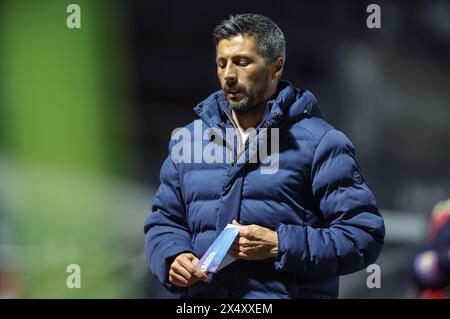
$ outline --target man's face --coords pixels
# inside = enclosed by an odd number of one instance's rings
[[[217,44],[217,55],[216,57],[217,71],[221,86],[228,101],[233,110],[238,113],[246,113],[252,110],[259,104],[266,99],[270,97],[271,71],[271,67],[260,54],[256,51],[256,41],[254,37],[250,37],[240,35],[222,40]]]

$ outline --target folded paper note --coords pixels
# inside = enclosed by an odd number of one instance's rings
[[[225,228],[215,240],[198,262],[197,265],[201,270],[210,273],[215,273],[221,269],[232,263],[236,259],[228,254],[228,250],[229,250],[233,242],[237,236],[241,227],[236,225],[228,224]]]

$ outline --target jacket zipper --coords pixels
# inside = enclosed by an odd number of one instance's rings
[[[235,149],[234,152],[234,156],[232,164],[233,167],[236,164],[237,160],[241,154],[247,150],[249,143],[247,137],[243,150],[242,147],[243,142],[242,139],[240,131],[239,133],[239,129],[237,126],[234,122],[232,118],[228,113],[228,112],[224,110],[224,112],[227,116],[231,122],[235,130],[237,131],[238,135],[239,143],[239,147],[240,151],[238,152],[237,153]],[[265,114],[264,114],[263,118],[260,123],[257,127],[256,129],[260,128],[266,121],[268,116],[268,107],[266,106]]]

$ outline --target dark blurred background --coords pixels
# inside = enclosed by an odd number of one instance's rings
[[[385,1],[247,1],[243,2],[183,1],[3,1],[0,5],[0,195],[0,255],[6,296],[43,297],[171,297],[149,273],[143,255],[143,222],[150,208],[153,193],[159,182],[159,169],[165,157],[172,130],[196,119],[192,108],[219,87],[215,69],[215,51],[211,38],[213,28],[232,13],[261,13],[273,19],[284,32],[287,42],[287,59],[283,76],[297,87],[310,90],[317,98],[328,121],[352,139],[362,168],[386,221],[386,245],[378,261],[382,272],[381,289],[369,289],[366,284],[367,273],[363,271],[342,278],[340,297],[345,298],[413,298],[409,267],[414,252],[423,240],[430,212],[436,203],[450,196],[450,2],[445,0]],[[86,273],[86,286],[76,292],[65,287],[65,265],[77,262]],[[67,5],[73,2],[81,6],[82,29],[68,29],[65,24]],[[368,29],[366,8],[372,2],[381,7],[381,29]],[[38,253],[41,264],[33,267]],[[45,238],[38,229],[47,229]]]

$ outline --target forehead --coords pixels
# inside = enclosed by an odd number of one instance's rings
[[[236,55],[259,55],[256,49],[256,40],[254,36],[250,36],[236,35],[238,36],[231,37],[220,41],[217,46],[217,57],[224,57]]]

